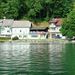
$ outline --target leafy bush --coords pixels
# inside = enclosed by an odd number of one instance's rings
[[[16,40],[20,39],[16,36],[12,38],[12,40]]]
[[[70,12],[67,17],[66,20],[65,19],[61,29],[60,30],[62,34],[71,40],[75,35],[75,10],[74,10]]]

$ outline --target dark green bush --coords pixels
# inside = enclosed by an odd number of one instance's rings
[[[20,39],[16,36],[12,38],[12,40],[16,40]]]

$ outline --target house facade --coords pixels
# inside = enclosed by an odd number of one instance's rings
[[[15,21],[12,19],[4,19],[0,20],[0,37],[4,37],[9,36],[12,38],[17,37],[20,39],[46,39],[47,37],[48,27],[42,27],[35,25],[37,26],[31,25],[33,24],[29,21],[22,20],[21,22],[21,20],[19,21],[15,20]]]
[[[46,39],[47,38],[48,28],[49,27],[38,27],[40,26],[36,27],[32,26],[30,29],[30,38],[35,39]]]
[[[3,37],[7,36],[11,36],[12,34],[12,29],[11,25],[13,24],[14,20],[10,19],[2,19],[4,20],[0,20],[0,36],[4,36]]]
[[[49,30],[50,38],[58,38],[65,39],[64,35],[63,37],[62,35],[60,31],[60,30],[62,23],[62,19],[58,18],[54,18],[56,19],[52,19],[49,23]]]
[[[16,36],[20,39],[24,39],[29,38],[30,29],[31,25],[31,22],[29,21],[14,21],[13,25],[12,26],[12,34],[11,38],[15,37]]]
[[[54,19],[52,19],[49,23],[49,25],[47,26],[43,25],[45,26],[38,25],[34,25],[29,21],[22,20],[21,22],[21,20],[19,21],[11,19],[1,19],[0,22],[0,37],[4,37],[9,36],[12,38],[17,37],[20,39],[39,39],[54,38],[58,38],[65,39],[64,35],[63,37],[61,33],[60,34],[60,30],[62,23],[62,19],[58,18]]]
[[[22,21],[24,20],[20,21],[15,21],[12,19],[4,19],[0,20],[0,37],[7,37],[7,36],[12,38],[17,36],[20,40],[21,39],[28,38],[30,32],[31,22],[29,21]]]

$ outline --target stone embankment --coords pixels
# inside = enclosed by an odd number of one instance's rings
[[[68,43],[68,41],[66,40],[54,39],[26,39],[22,40],[13,40],[15,41],[11,40],[9,41],[12,42],[20,42],[20,43],[24,42],[27,43],[25,42],[34,44],[37,43],[35,44],[41,43],[39,44],[44,43],[44,44],[47,43],[55,44],[60,43]]]

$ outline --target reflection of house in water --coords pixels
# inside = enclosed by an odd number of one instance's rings
[[[49,73],[48,74],[49,67],[49,63],[50,65],[49,60],[49,48],[47,43],[45,44],[37,43],[39,44],[33,44],[35,45],[31,44],[30,47],[30,61],[31,59],[30,63],[31,62],[29,67],[29,71],[32,72],[32,75],[48,75]]]
[[[25,55],[25,59],[28,55],[29,57],[30,47],[30,43],[28,41],[26,44],[23,42],[8,42],[1,44],[0,48],[5,49],[4,50],[4,52],[9,52],[9,55],[12,56],[16,57],[21,55]],[[3,47],[4,47],[5,48],[3,48]],[[5,54],[4,55],[5,57]]]
[[[49,30],[50,34],[50,38],[60,38],[64,39],[66,37],[62,36],[61,32],[60,34],[60,30],[62,23],[62,19],[60,18],[54,18],[56,19],[52,19],[49,23],[50,23]]]
[[[63,49],[64,45],[62,43],[58,42],[52,42],[52,44],[51,42],[49,46],[50,56],[50,65],[49,65],[51,70],[51,74],[54,75],[63,75],[65,71],[64,72],[65,68],[63,66],[63,53],[64,53]]]

